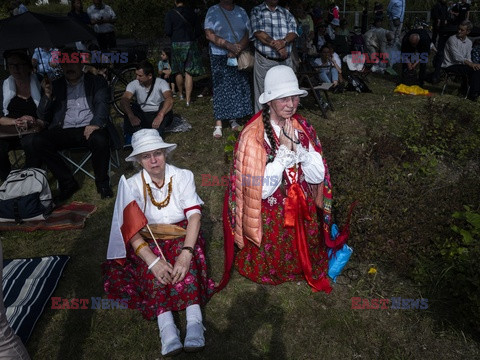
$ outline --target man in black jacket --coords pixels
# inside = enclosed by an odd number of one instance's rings
[[[447,25],[449,16],[448,9],[446,2],[446,0],[437,0],[437,3],[433,6],[431,10],[432,32],[432,42],[436,45],[437,36],[442,29]]]
[[[33,146],[59,183],[60,193],[57,200],[62,201],[72,196],[79,188],[70,169],[58,153],[59,150],[77,147],[88,147],[92,153],[92,160],[97,190],[103,198],[108,198],[113,196],[108,173],[110,150],[108,133],[106,127],[109,121],[109,94],[107,82],[101,77],[90,74],[84,74],[82,70],[83,64],[79,60],[81,56],[70,56],[76,52],[67,50],[63,53],[62,60],[63,76],[52,83],[43,81],[44,94],[38,107],[38,117],[48,123],[48,130],[36,135],[33,141]]]
[[[426,66],[427,66],[431,43],[431,38],[425,29],[415,29],[408,32],[403,38],[401,47],[402,63],[402,82],[408,85],[415,85],[413,84],[418,81],[418,85],[423,86],[426,76]],[[413,80],[415,77],[417,67],[419,69],[418,80]],[[408,83],[407,79],[412,75],[412,83]]]

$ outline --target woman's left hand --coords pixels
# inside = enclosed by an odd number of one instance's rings
[[[178,283],[184,279],[190,267],[190,263],[193,256],[189,251],[182,251],[175,261],[175,264],[171,276],[172,274],[172,284]]]

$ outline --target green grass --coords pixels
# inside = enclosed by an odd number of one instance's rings
[[[360,201],[352,219],[350,245],[356,250],[348,266],[359,270],[359,278],[346,285],[334,284],[332,294],[312,293],[306,282],[267,286],[252,283],[234,272],[227,288],[213,297],[204,310],[207,343],[205,351],[192,355],[181,354],[178,359],[470,359],[480,357],[480,345],[458,324],[447,321],[449,313],[442,313],[426,287],[412,281],[411,270],[419,264],[417,254],[429,250],[434,239],[449,234],[448,218],[453,211],[461,209],[462,204],[479,204],[478,157],[469,156],[469,167],[461,167],[446,154],[433,173],[422,172],[422,157],[410,151],[402,141],[410,134],[402,126],[408,116],[426,117],[420,110],[427,109],[431,100],[436,107],[446,103],[462,106],[478,123],[479,107],[455,96],[414,97],[393,94],[393,81],[370,76],[371,94],[345,93],[331,96],[336,109],[326,120],[321,117],[310,96],[301,102],[305,105],[299,110],[315,127],[321,139],[332,177],[337,222],[343,224],[349,203],[356,199]],[[27,347],[33,359],[161,359],[157,323],[143,320],[139,312],[128,310],[52,310],[49,303],[35,328]],[[78,176],[83,188],[72,199],[97,204],[98,210],[88,219],[84,230],[53,232],[39,231],[32,233],[10,232],[1,234],[6,258],[68,254],[71,259],[53,296],[68,298],[88,298],[103,295],[100,267],[105,258],[114,199],[101,200],[92,181]],[[228,172],[229,164],[225,163],[224,148],[230,130],[225,128],[222,140],[213,140],[212,133],[214,124],[210,97],[203,97],[186,108],[184,102],[176,100],[174,111],[187,119],[194,126],[191,132],[167,135],[167,141],[179,144],[171,161],[174,165],[192,170],[195,175],[198,193],[205,203],[202,221],[204,234],[207,240],[207,257],[212,278],[219,282],[223,268],[223,241],[221,211],[224,187],[201,187],[201,173],[221,176]],[[431,306],[426,310],[356,310],[351,308],[351,297],[388,298],[394,296],[409,298],[427,297]],[[114,169],[112,181],[115,185],[122,174],[131,175],[135,170],[124,162],[120,169]],[[184,313],[177,316],[183,335],[185,328]],[[377,269],[377,275],[366,274],[371,266]],[[404,168],[405,161],[413,164],[410,170]],[[123,159],[129,153],[121,151]]]

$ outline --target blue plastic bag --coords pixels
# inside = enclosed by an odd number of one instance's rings
[[[332,249],[328,249],[329,265],[328,276],[333,279],[334,282],[336,282],[336,278],[341,272],[345,266],[348,262],[352,253],[353,253],[353,249],[346,244],[332,256]],[[336,224],[333,224],[331,228],[331,238],[334,239],[338,236],[339,232]]]

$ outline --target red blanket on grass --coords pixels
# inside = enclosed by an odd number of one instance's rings
[[[55,209],[52,213],[46,220],[38,221],[30,221],[17,224],[14,222],[0,222],[0,231],[10,231],[14,230],[30,232],[37,230],[61,230],[80,229],[84,227],[86,219],[97,210],[96,205],[79,202],[73,202],[70,204],[61,206]]]

